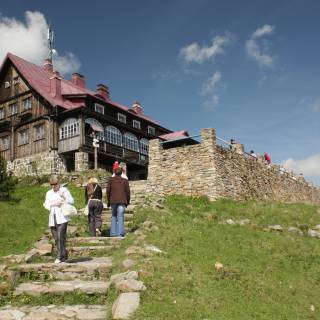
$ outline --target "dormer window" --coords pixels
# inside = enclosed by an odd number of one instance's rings
[[[126,116],[120,113],[118,113],[117,117],[119,122],[126,123]]]
[[[16,103],[15,103],[13,104],[12,104],[9,106],[10,114],[11,115],[17,114],[18,112],[18,107]]]
[[[148,133],[154,135],[155,135],[155,128],[151,126],[148,126]]]
[[[95,111],[99,113],[104,114],[104,106],[97,103],[95,103]]]
[[[26,110],[30,110],[32,108],[31,97],[28,98],[23,100],[23,108],[24,112]]]
[[[140,121],[134,120],[133,121],[133,127],[137,129],[141,129],[141,126]]]

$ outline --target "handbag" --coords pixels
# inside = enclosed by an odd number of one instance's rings
[[[61,209],[64,216],[67,217],[73,216],[77,215],[77,209],[72,205],[68,203],[64,202],[61,206]]]

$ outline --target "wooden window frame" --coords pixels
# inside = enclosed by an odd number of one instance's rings
[[[148,127],[148,133],[154,135],[155,135],[156,130],[155,127],[149,126]]]
[[[94,105],[95,112],[99,113],[104,115],[105,113],[105,107],[103,105],[96,103]],[[98,111],[99,109],[100,107],[102,111],[103,112]]]
[[[123,113],[118,113],[117,116],[118,121],[125,124],[127,123],[127,119],[126,115],[122,114]],[[123,119],[124,120],[121,120],[121,116]]]
[[[141,130],[141,122],[137,120],[134,120],[133,118],[133,127],[137,129]]]

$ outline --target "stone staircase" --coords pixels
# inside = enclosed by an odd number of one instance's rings
[[[127,319],[138,306],[140,299],[139,291],[145,290],[143,283],[138,280],[138,272],[129,270],[121,274],[112,275],[113,263],[112,252],[120,247],[124,238],[110,237],[90,237],[78,235],[76,231],[84,227],[75,223],[70,223],[69,236],[67,246],[69,253],[69,261],[58,264],[53,263],[55,257],[52,253],[52,241],[49,231],[39,240],[29,252],[24,255],[13,255],[6,257],[0,263],[0,277],[12,285],[11,294],[14,299],[29,297],[36,299],[43,297],[60,297],[66,295],[85,295],[89,297],[105,297],[112,286],[116,287],[121,292],[112,309],[113,319]],[[16,306],[17,302],[12,305],[8,305],[0,308],[0,320],[7,320],[89,320],[107,320],[107,314],[111,313],[106,304],[81,304],[75,305],[55,304],[32,306],[26,305]],[[104,208],[103,215],[104,228],[109,226],[111,222],[111,211]],[[127,225],[133,218],[133,207],[129,207],[125,215],[125,221]],[[32,262],[39,258],[41,262]]]

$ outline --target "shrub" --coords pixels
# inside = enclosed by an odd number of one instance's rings
[[[16,183],[17,183],[16,179],[9,174],[7,172],[7,164],[5,159],[0,156],[0,200],[6,200],[10,199],[12,193],[15,189]]]

